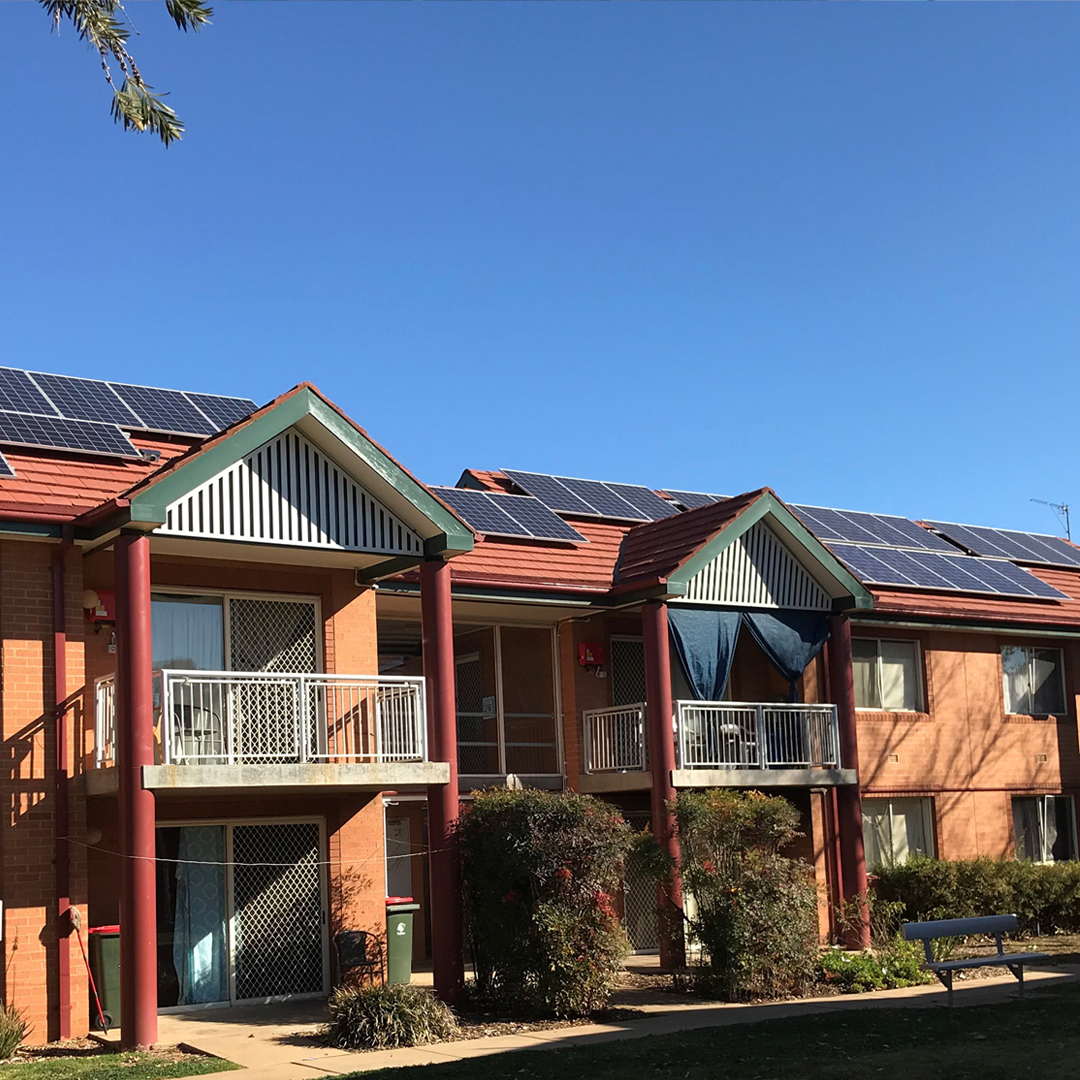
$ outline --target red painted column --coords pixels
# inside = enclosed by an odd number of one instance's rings
[[[151,1047],[157,1042],[157,947],[155,857],[155,801],[153,793],[142,788],[142,766],[154,764],[151,611],[149,537],[143,534],[122,534],[116,539],[114,553],[117,632],[116,677],[117,707],[117,764],[119,787],[120,853],[121,1046],[126,1049]]]
[[[464,992],[464,974],[461,877],[454,833],[459,807],[456,702],[450,564],[443,560],[429,560],[420,566],[424,674],[426,679],[430,760],[449,763],[449,783],[428,787],[428,817],[430,857],[431,916],[434,990],[441,999],[452,1005],[461,1002]]]
[[[679,850],[674,818],[668,806],[676,796],[671,771],[676,767],[675,744],[672,724],[673,708],[671,685],[670,652],[667,605],[661,602],[645,604],[642,614],[651,778],[651,827],[654,836],[678,866]],[[668,881],[658,886],[658,901],[660,908],[660,963],[665,968],[682,966],[685,961],[680,934],[673,937],[671,930],[681,921],[683,903],[681,877],[676,870]]]
[[[841,768],[855,770],[859,767],[850,624],[847,616],[832,616],[830,620],[829,669],[830,691],[838,713]],[[836,791],[842,868],[843,895],[849,901],[866,895],[867,885],[860,786],[856,784],[839,786]],[[849,942],[852,947],[867,948],[871,944],[868,912],[863,904],[858,924]]]

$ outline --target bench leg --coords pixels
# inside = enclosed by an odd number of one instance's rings
[[[1007,965],[1014,976],[1018,981],[1019,985],[1018,996],[1022,998],[1024,991],[1024,967],[1021,963],[1020,965]]]
[[[953,996],[953,971],[950,969],[947,973],[947,981],[948,1005],[951,1009],[954,1003]]]

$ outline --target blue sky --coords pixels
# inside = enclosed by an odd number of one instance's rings
[[[189,134],[171,149],[113,126],[97,61],[68,28],[57,40],[37,4],[0,4],[0,115],[5,213],[0,228],[0,364],[269,399],[302,379],[314,382],[427,481],[453,483],[462,467],[509,467],[728,493],[768,484],[793,501],[1053,531],[1057,523],[1032,497],[1080,502],[1071,404],[1080,397],[1080,69],[1078,5],[423,4],[218,3],[213,26],[197,36],[177,33],[157,2],[129,5],[141,33],[132,48],[148,80],[170,92]]]

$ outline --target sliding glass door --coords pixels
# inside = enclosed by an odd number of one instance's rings
[[[161,1008],[277,998],[325,991],[326,913],[321,827],[318,821],[193,823],[157,829],[158,1003]]]

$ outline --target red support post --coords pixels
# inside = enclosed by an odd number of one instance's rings
[[[868,911],[865,904],[867,886],[860,787],[857,783],[839,786],[836,793],[838,817],[837,824],[841,850],[843,895],[848,902],[861,898],[859,919],[848,943],[855,948],[868,948],[870,944],[870,929]],[[830,621],[829,662],[830,693],[838,711],[841,768],[857,771],[859,767],[850,624],[847,616],[831,616]]]
[[[124,1049],[149,1048],[157,1042],[157,949],[155,855],[155,801],[153,793],[143,788],[142,767],[154,761],[151,609],[149,539],[145,534],[120,534],[114,548],[117,642],[116,667],[117,718],[117,765],[119,785],[120,857],[121,1045]]]
[[[651,828],[655,838],[678,866],[679,848],[673,815],[667,806],[676,796],[671,774],[676,766],[674,735],[672,725],[673,713],[667,604],[659,602],[645,604],[642,615],[648,720],[650,768],[652,778],[651,797]],[[669,969],[683,966],[685,961],[680,922],[682,918],[683,902],[681,878],[676,868],[668,881],[658,886],[658,900],[660,908],[660,966]]]
[[[433,980],[436,994],[449,1005],[459,1004],[464,997],[464,976],[461,877],[454,831],[459,809],[455,668],[451,598],[451,565],[443,560],[427,560],[420,567],[424,675],[427,683],[429,759],[449,764],[449,783],[428,787],[428,802]]]

